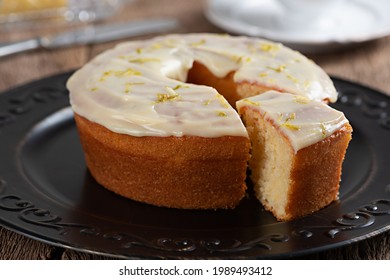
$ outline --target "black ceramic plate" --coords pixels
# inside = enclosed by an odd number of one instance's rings
[[[201,211],[165,209],[135,202],[116,195],[99,186],[88,173],[69,105],[65,84],[70,72],[28,84],[0,95],[0,221],[3,226],[29,237],[52,244],[78,250],[123,258],[286,258],[337,247],[370,237],[390,228],[390,123],[389,110],[390,98],[371,89],[338,79],[333,79],[341,95],[335,107],[345,112],[355,130],[344,163],[339,201],[305,218],[290,222],[278,222],[252,198],[245,199],[235,210]]]

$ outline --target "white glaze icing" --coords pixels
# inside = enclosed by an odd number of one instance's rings
[[[249,108],[262,116],[267,120],[271,120],[275,127],[281,130],[284,135],[288,137],[295,152],[301,149],[309,146],[331,135],[342,127],[348,122],[343,113],[332,108],[325,103],[316,101],[300,96],[288,93],[273,91],[269,91],[262,94],[241,100],[237,102],[237,108],[241,115],[247,107]]]
[[[115,48],[102,53],[75,73],[68,81],[67,86],[70,92],[70,99],[73,110],[78,114],[115,132],[138,136],[173,136],[192,135],[206,137],[217,137],[225,135],[240,136],[247,136],[246,131],[237,113],[228,104],[223,97],[210,87],[185,83],[188,71],[196,60],[207,67],[215,76],[222,77],[235,70],[234,78],[235,82],[250,82],[278,88],[316,100],[336,100],[337,94],[329,77],[319,67],[302,55],[279,44],[259,39],[206,34],[191,34],[189,35],[173,35],[158,37],[148,40],[129,42],[121,44]]]

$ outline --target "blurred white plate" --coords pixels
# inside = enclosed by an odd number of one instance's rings
[[[302,23],[297,25],[297,18],[293,16],[275,0],[207,0],[205,8],[205,15],[215,25],[229,32],[251,36],[262,37],[281,42],[290,47],[306,53],[325,52],[349,46],[354,44],[376,39],[390,35],[390,0],[356,0],[342,1],[337,8],[322,16],[305,20],[299,17]]]

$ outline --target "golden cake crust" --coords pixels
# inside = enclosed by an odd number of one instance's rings
[[[286,209],[286,217],[281,218],[281,220],[290,220],[310,214],[325,207],[338,198],[340,178],[346,150],[351,139],[352,128],[348,122],[342,128],[323,140],[303,149],[299,150],[295,158],[291,172],[291,177],[292,183],[289,191]]]
[[[175,208],[198,209],[234,208],[245,195],[246,185],[244,184],[249,153],[249,140],[245,137],[235,137],[227,136],[215,138],[207,138],[191,136],[177,137],[135,137],[128,135],[115,133],[76,114],[75,117],[88,168],[96,181],[108,189],[127,198],[155,205]]]

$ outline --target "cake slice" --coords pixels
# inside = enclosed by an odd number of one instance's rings
[[[342,164],[348,144],[351,139],[352,128],[342,112],[336,110],[321,102],[313,101],[301,96],[273,91],[269,91],[260,95],[237,101],[237,108],[247,129],[252,145],[252,154],[249,164],[251,172],[251,178],[256,196],[267,210],[271,211],[278,220],[283,221],[292,220],[307,215],[328,205],[338,198],[339,186]]]

